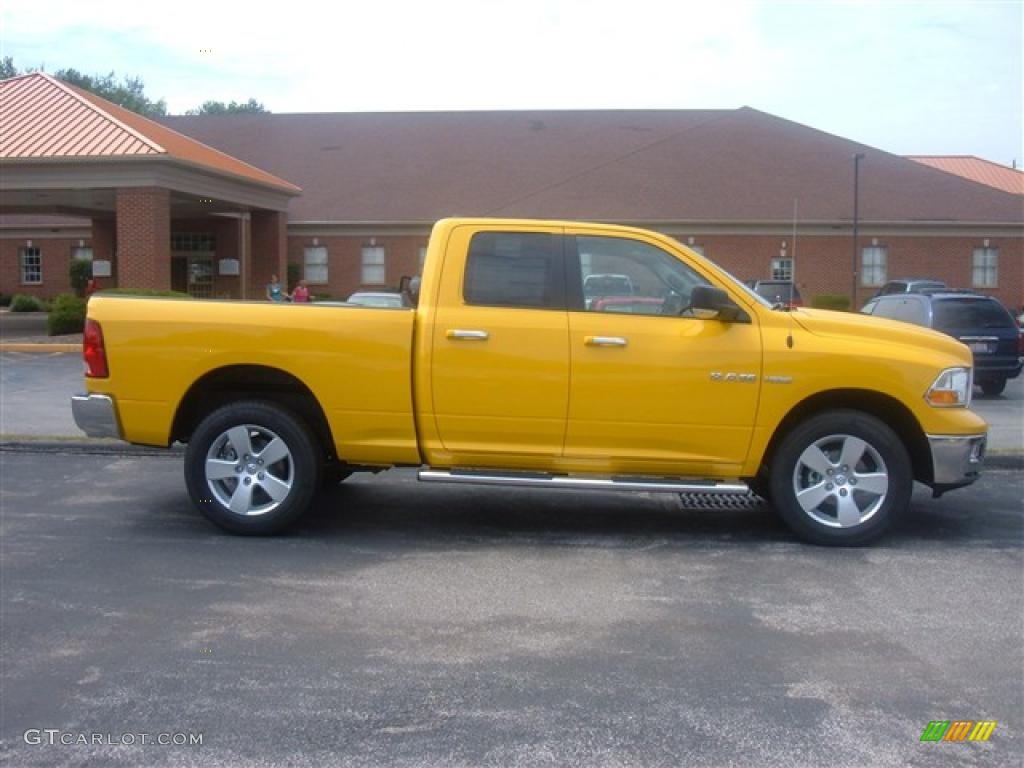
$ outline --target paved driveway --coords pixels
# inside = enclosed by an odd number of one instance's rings
[[[0,737],[9,765],[80,766],[786,766],[1020,766],[1024,749],[1022,493],[1019,473],[993,470],[972,490],[931,502],[922,492],[892,535],[872,549],[829,550],[799,544],[764,510],[684,508],[677,497],[421,486],[407,472],[353,479],[325,496],[294,536],[250,540],[221,534],[194,513],[183,489],[180,458],[4,453],[0,495],[3,502],[2,612],[3,686]],[[920,736],[930,720],[997,720],[987,743],[921,743]],[[129,744],[30,745],[23,742],[26,730],[52,729],[72,740],[83,734]],[[142,745],[142,734],[202,735],[202,746]]]

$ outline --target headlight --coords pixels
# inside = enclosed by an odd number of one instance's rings
[[[939,374],[925,395],[925,400],[934,407],[966,407],[970,406],[973,384],[973,370],[969,368],[949,368]]]

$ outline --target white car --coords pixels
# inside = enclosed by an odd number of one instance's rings
[[[346,301],[350,305],[354,305],[370,307],[403,308],[409,306],[402,294],[393,292],[370,292],[360,291],[350,295]]]

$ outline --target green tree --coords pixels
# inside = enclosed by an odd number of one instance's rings
[[[247,113],[269,113],[262,103],[258,102],[254,98],[250,98],[246,103],[232,101],[228,104],[221,101],[208,100],[199,107],[195,109],[188,110],[185,114],[192,115],[217,115]]]
[[[4,56],[0,62],[0,79],[6,79],[17,76],[21,74],[18,70],[13,61],[13,58],[9,56]]]
[[[83,74],[72,68],[55,71],[55,76],[63,81],[88,91],[132,111],[150,117],[163,116],[167,114],[166,104],[163,99],[153,101],[145,95],[145,87],[141,77],[124,77],[121,82],[117,81],[113,71],[104,76]]]

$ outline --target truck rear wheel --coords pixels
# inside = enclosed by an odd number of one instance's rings
[[[185,456],[185,477],[190,496],[203,515],[223,529],[240,534],[262,535],[280,532],[296,520],[308,507],[319,486],[320,465],[315,441],[305,423],[291,412],[273,403],[262,401],[244,401],[223,406],[205,417],[191,436]]]
[[[798,536],[813,543],[829,545],[860,545],[878,538],[909,504],[913,481],[910,461],[906,449],[892,429],[878,419],[859,411],[838,410],[814,416],[787,435],[775,456],[771,471],[771,494],[773,504],[784,520]]]

